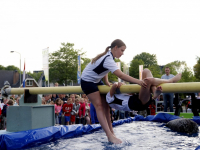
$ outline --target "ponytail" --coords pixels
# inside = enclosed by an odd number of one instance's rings
[[[91,64],[95,63],[99,58],[106,54],[109,50],[110,47],[111,49],[115,47],[116,45],[118,48],[122,46],[126,46],[124,42],[122,40],[118,39],[117,39],[115,40],[111,43],[111,46],[108,46],[104,52],[98,55],[94,58],[92,60]]]
[[[103,53],[99,54],[94,58],[92,60],[91,64],[95,63],[99,58],[106,54],[109,50],[110,47],[111,49],[111,46],[108,46]]]

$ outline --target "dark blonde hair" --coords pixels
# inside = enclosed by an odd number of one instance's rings
[[[59,100],[62,100],[59,98],[57,98],[55,102],[55,103],[58,107],[59,103],[58,105]],[[61,103],[60,105],[62,105]]]
[[[118,39],[114,40],[111,44],[111,46],[108,46],[103,53],[99,54],[94,58],[93,58],[91,63],[93,64],[94,63],[101,57],[106,54],[109,50],[109,47],[111,49],[115,47],[116,45],[118,48],[122,46],[126,46],[124,42],[122,40]]]
[[[9,105],[13,105],[14,103],[14,101],[12,100],[10,100],[6,103]]]
[[[75,102],[79,101],[80,103],[80,98],[77,98],[76,97]]]

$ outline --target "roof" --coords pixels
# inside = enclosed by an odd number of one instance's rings
[[[20,82],[19,84],[20,81],[20,77],[18,80],[15,85],[14,83],[13,85],[13,76],[16,71],[2,70],[0,70],[0,87],[1,89],[4,85],[4,82],[7,81],[9,82],[11,87],[20,87]],[[27,74],[26,73],[26,78],[33,78],[31,77]],[[21,83],[23,79],[23,74],[21,74]]]

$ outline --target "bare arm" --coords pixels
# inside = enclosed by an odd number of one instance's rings
[[[103,79],[104,79],[105,84],[109,86],[112,84],[108,81],[108,74],[106,74]]]
[[[118,77],[123,80],[128,82],[135,83],[141,86],[146,87],[146,83],[142,80],[139,80],[130,76],[125,74],[120,70],[119,69],[113,72],[117,77]]]

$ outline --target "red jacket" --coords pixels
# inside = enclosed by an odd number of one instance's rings
[[[79,117],[82,117],[80,116],[84,117],[85,116],[86,106],[85,108],[85,103],[80,103],[79,113]]]
[[[150,111],[150,115],[155,115],[155,111],[156,107],[155,105],[151,105],[150,103],[149,107]]]
[[[65,116],[70,116],[73,106],[72,104],[67,104],[67,103],[63,105],[62,111],[64,112]]]

